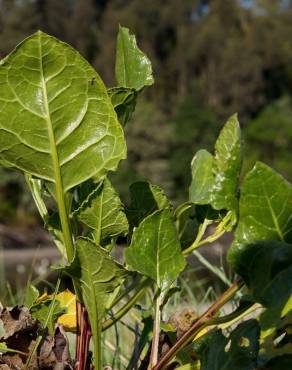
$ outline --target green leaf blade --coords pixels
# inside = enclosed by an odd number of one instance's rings
[[[122,130],[118,122],[105,88],[99,76],[85,60],[73,49],[68,45],[40,31],[26,39],[7,57],[1,62],[0,71],[0,92],[1,96],[0,105],[0,162],[22,170],[38,177],[56,184],[61,182],[65,191],[93,176],[103,177],[108,170],[114,170],[121,159],[125,158],[125,144]]]
[[[223,209],[232,210],[236,210],[238,202],[237,195],[237,191],[242,162],[241,134],[237,115],[232,115],[223,128],[216,142],[215,149],[214,167],[215,173],[215,181],[212,206],[218,210]]]
[[[241,194],[239,208],[240,220],[235,235],[235,239],[229,251],[228,256],[229,260],[234,267],[240,262],[241,251],[245,245],[258,240],[272,240],[292,243],[292,185],[286,181],[283,177],[259,161],[255,166],[246,176],[241,188]]]
[[[229,370],[233,369],[242,370],[254,370],[257,366],[257,356],[259,348],[259,343],[258,343],[260,331],[259,325],[255,318],[242,323],[236,327],[236,329],[231,332],[228,338],[223,335],[221,331],[218,331],[213,334],[210,339],[208,345],[203,352],[201,362],[201,370]]]
[[[199,150],[196,154],[192,161],[191,165],[192,169],[192,182],[189,189],[189,197],[190,201],[196,204],[207,204],[212,202],[212,190],[214,185],[213,170],[212,172],[213,162],[213,157],[208,151],[204,150]]]
[[[198,151],[192,162],[192,182],[189,191],[189,200],[195,204],[204,205],[209,205],[216,210],[224,210],[233,211],[236,215],[238,207],[238,191],[239,179],[242,163],[242,152],[241,133],[237,115],[233,115],[228,120],[221,131],[215,145],[215,154],[213,157],[207,150],[202,150]]]
[[[171,213],[168,209],[157,211],[143,220],[137,229],[134,229],[133,235],[130,247],[126,251],[126,261],[130,268],[148,276],[153,279],[161,290],[169,286],[174,281],[185,266],[185,261],[181,251],[176,228],[173,221]]]
[[[171,209],[172,205],[161,188],[148,182],[144,181],[140,181],[133,183],[130,187],[130,194],[131,202],[130,207],[126,210],[127,216],[130,222],[131,227],[137,227],[143,219],[157,210],[166,208]]]
[[[94,190],[87,198],[76,212],[77,218],[84,224],[95,231],[96,243],[101,243],[102,245],[110,240],[110,239],[119,235],[126,235],[129,227],[127,219],[120,199],[118,195],[107,178],[106,178],[101,186],[98,184]]]
[[[143,87],[152,85],[154,81],[152,74],[152,68],[151,63],[147,56],[138,48],[135,36],[130,33],[128,28],[120,27],[117,39],[116,62],[115,70],[116,74],[116,78],[118,86],[132,88],[138,91],[142,89]]]
[[[64,269],[70,276],[79,280],[82,294],[82,298],[89,314],[90,321],[94,327],[97,327],[104,316],[107,308],[111,299],[111,295],[119,285],[123,282],[126,272],[121,265],[114,261],[107,251],[85,238],[78,238],[76,244],[76,254],[73,263]]]

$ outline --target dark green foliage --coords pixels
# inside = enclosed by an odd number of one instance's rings
[[[258,343],[260,330],[259,325],[256,320],[250,320],[241,324],[226,338],[221,331],[216,332],[211,338],[206,349],[203,351],[201,362],[201,370],[254,370],[257,364],[257,354],[259,347]]]

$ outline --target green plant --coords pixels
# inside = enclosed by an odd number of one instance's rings
[[[198,151],[192,162],[192,181],[189,191],[189,200],[174,209],[161,188],[146,182],[136,182],[130,188],[131,204],[125,210],[107,175],[109,171],[115,171],[120,161],[126,157],[126,146],[122,128],[131,117],[137,98],[145,87],[153,84],[151,62],[136,45],[135,37],[125,28],[120,28],[117,41],[116,68],[117,87],[107,90],[96,72],[74,49],[41,31],[24,40],[0,65],[0,164],[23,172],[45,226],[51,234],[64,260],[63,266],[57,267],[59,276],[54,294],[41,296],[33,285],[28,285],[24,299],[25,307],[4,308],[1,313],[4,330],[1,341],[2,362],[14,366],[10,354],[18,355],[16,368],[49,368],[42,353],[52,356],[51,365],[72,363],[68,354],[68,341],[61,322],[67,330],[76,330],[76,369],[83,369],[90,367],[89,342],[92,336],[94,368],[100,370],[105,365],[102,354],[103,332],[124,322],[125,315],[138,311],[133,354],[124,367],[156,370],[170,368],[211,370],[218,369],[287,369],[291,364],[292,212],[292,186],[266,165],[258,162],[239,185],[242,160],[242,145],[237,115],[231,116],[216,141],[214,156],[205,150]],[[169,298],[180,289],[176,282],[187,264],[186,256],[218,239],[226,232],[235,229],[235,239],[228,253],[229,264],[239,276],[202,315],[190,314],[187,328],[183,317],[174,323],[161,316]],[[76,313],[71,301],[64,300],[64,293],[58,293],[63,274],[71,276],[77,300]],[[114,258],[117,238],[128,237],[124,264]],[[230,301],[237,302],[237,308],[229,314],[221,315],[223,306]],[[32,342],[23,350],[22,344],[28,332]],[[53,342],[54,347],[43,347]],[[55,207],[47,207],[54,201]]]

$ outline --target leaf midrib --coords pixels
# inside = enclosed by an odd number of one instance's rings
[[[52,124],[47,96],[47,89],[46,82],[44,76],[43,64],[42,55],[42,49],[41,32],[38,32],[39,42],[39,50],[40,68],[41,82],[43,93],[45,115],[44,117],[47,125],[49,141],[50,145],[54,176],[56,191],[56,197],[60,215],[62,230],[64,237],[65,244],[67,255],[67,259],[70,261],[74,258],[74,250],[70,228],[65,203],[64,191],[57,149],[55,137]]]

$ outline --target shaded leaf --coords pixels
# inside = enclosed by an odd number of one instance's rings
[[[126,209],[126,213],[130,223],[131,227],[138,226],[141,221],[147,216],[160,209],[171,208],[172,207],[163,190],[159,187],[148,182],[139,181],[131,184],[130,189],[130,194],[131,200],[130,207]]]
[[[39,292],[37,288],[31,284],[30,283],[26,290],[24,300],[24,305],[30,309],[35,302],[39,296]]]
[[[280,175],[267,166],[262,163],[258,162],[252,170],[246,175],[241,188],[241,193],[239,207],[239,223],[235,235],[235,239],[229,251],[228,256],[229,261],[235,269],[240,262],[241,249],[247,244],[251,243],[257,240],[276,240],[284,242],[292,242],[292,185],[288,182]]]
[[[259,369],[261,370],[266,370],[264,369],[273,370],[291,370],[292,358],[292,354],[288,355],[285,355],[274,359],[270,361],[267,365],[262,368]]]
[[[180,245],[177,232],[170,210],[166,209],[157,211],[143,220],[138,228],[134,229],[131,244],[127,249],[125,255],[127,263],[131,269],[139,272],[150,277],[156,282],[158,287],[162,290],[169,287],[179,274],[185,268],[185,261],[181,251]]]
[[[94,341],[96,346],[97,335],[101,330],[101,321],[104,317],[107,309],[111,302],[113,293],[122,283],[127,273],[120,264],[114,261],[107,251],[85,238],[78,238],[76,244],[76,254],[72,263],[64,269],[71,277],[76,279],[79,283],[83,302],[88,312],[90,322]]]
[[[111,99],[112,104],[117,114],[120,123],[124,127],[131,118],[136,106],[137,94],[136,90],[128,88],[118,87],[113,87],[115,88],[108,89],[108,93]]]
[[[66,44],[44,33],[38,31],[18,45],[10,55],[1,61],[0,72],[0,162],[17,168],[55,184],[58,188],[62,187],[64,192],[93,176],[102,178],[108,170],[115,170],[120,160],[124,158],[126,149],[123,132],[101,79],[91,66],[81,57],[79,53]]]
[[[236,265],[236,272],[243,277],[249,288],[251,293],[255,300],[268,307],[281,306],[288,300],[292,292],[292,272],[291,268],[292,264],[292,245],[276,241],[259,241],[242,248],[241,253]],[[264,268],[259,268],[259,266],[264,266]]]
[[[120,199],[118,195],[107,178],[106,178],[101,185],[98,184],[91,194],[88,195],[87,199],[83,202],[78,210],[74,214],[78,219],[80,221],[94,231],[94,237],[97,244],[105,245],[104,244],[110,241],[110,239],[119,235],[125,235],[128,231],[128,222]]]
[[[203,352],[201,362],[201,370],[254,370],[257,365],[257,356],[259,347],[258,343],[259,333],[259,326],[256,320],[250,320],[239,324],[235,330],[231,332],[230,336],[227,338],[219,331],[212,335],[208,345]]]
[[[291,298],[292,296],[292,245],[277,241],[258,241],[254,243],[241,248],[240,258],[236,259],[236,268],[238,273],[243,277],[249,288],[250,294],[254,301],[259,302],[267,308],[262,313],[260,317],[261,335],[261,361],[267,361],[274,357],[280,356],[287,353],[291,353],[292,349],[291,343],[284,341],[287,336],[286,327],[291,326],[292,322]],[[283,340],[279,342],[279,338],[283,336]]]
[[[48,325],[47,326],[50,334],[53,335],[54,331],[55,324],[60,316],[65,313],[65,309],[61,308],[59,302],[55,301],[53,301],[50,299],[51,300],[47,300],[42,303],[33,306],[30,311],[33,318],[34,318],[41,322],[42,326],[45,327],[48,317],[49,317]],[[49,316],[50,311],[51,312],[51,316]],[[51,307],[52,304],[52,309]]]
[[[115,74],[118,86],[132,88],[140,91],[144,86],[151,85],[154,83],[151,63],[147,56],[138,48],[135,36],[129,33],[129,29],[123,27],[119,27],[119,32],[117,37],[116,58]]]

